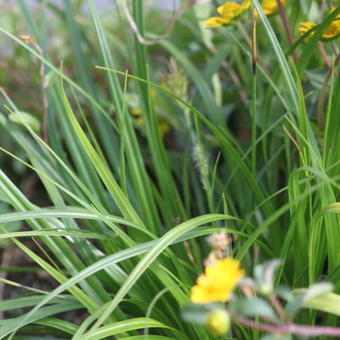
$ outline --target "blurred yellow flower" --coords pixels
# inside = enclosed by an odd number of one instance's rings
[[[145,124],[145,121],[143,115],[142,117],[142,112],[141,108],[137,107],[136,107],[131,110],[131,114],[136,117],[135,120],[136,124],[139,128],[143,128]],[[158,124],[158,128],[160,133],[161,138],[162,138],[168,133],[171,131],[171,127],[168,123],[164,121],[160,121]]]
[[[340,14],[338,14],[335,19],[335,20],[330,23],[327,27],[322,36],[322,38],[326,40],[333,39],[340,35]],[[335,8],[332,8],[330,12],[330,13],[334,12]]]
[[[225,18],[221,17],[212,17],[202,22],[202,24],[208,25],[206,26],[209,28],[214,28],[219,27],[221,26],[230,23]]]
[[[216,335],[223,335],[227,333],[230,328],[230,317],[227,311],[223,309],[216,309],[209,313],[207,320],[207,325],[210,330]]]
[[[316,25],[315,23],[311,22],[303,22],[300,24],[299,31],[301,35],[302,35],[306,33],[307,32],[311,31]],[[312,32],[312,36],[314,33],[315,32]]]
[[[223,5],[218,7],[217,11],[223,18],[230,19],[232,20],[240,15],[251,6],[251,1],[249,0],[245,0],[241,5],[237,3],[231,2],[227,2]]]
[[[325,40],[333,39],[340,35],[340,18],[335,21],[332,22],[326,29],[322,36]]]
[[[275,14],[278,10],[277,0],[262,0],[261,5],[261,6],[263,10],[266,15],[270,15]],[[281,0],[282,5],[284,5],[286,4],[288,0]]]
[[[168,123],[164,122],[160,122],[159,124],[158,122],[158,127],[160,132],[160,136],[163,138],[165,135],[171,131],[171,127]]]
[[[249,8],[251,4],[251,0],[245,0],[241,5],[237,3],[233,2],[227,2],[223,5],[217,8],[217,12],[221,15],[216,17],[212,17],[202,22],[202,23],[206,25],[210,28],[214,28],[229,24],[241,15]]]
[[[197,280],[196,285],[192,287],[191,296],[191,302],[196,303],[225,302],[229,300],[232,292],[240,278],[244,276],[244,271],[240,267],[240,262],[232,258],[217,259],[213,264],[210,264],[205,267],[205,273],[199,276]]]
[[[333,39],[339,36],[340,34],[340,14],[336,16],[335,20],[334,20],[327,26],[322,35],[322,40],[326,40],[325,41]],[[299,31],[302,35],[312,30],[317,24],[313,22],[304,22],[300,24]],[[336,9],[334,8],[329,12],[331,13]],[[314,35],[314,30],[310,35]]]
[[[136,107],[132,109],[131,112],[134,116],[140,116],[142,115],[142,111],[140,107]]]

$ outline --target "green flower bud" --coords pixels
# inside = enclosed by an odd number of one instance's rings
[[[227,311],[223,309],[216,309],[209,313],[207,319],[207,325],[211,332],[216,335],[223,335],[227,333],[230,328],[230,317]]]
[[[262,283],[258,288],[258,292],[264,296],[268,296],[272,294],[273,292],[273,288],[270,284],[266,283]]]

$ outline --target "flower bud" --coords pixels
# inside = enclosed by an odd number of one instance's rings
[[[258,292],[264,296],[268,296],[272,294],[273,292],[273,288],[270,284],[266,283],[262,283],[258,288]]]
[[[216,335],[223,335],[227,333],[230,327],[230,317],[227,311],[223,309],[216,309],[209,313],[208,317],[207,318],[207,325],[211,332],[215,334]]]

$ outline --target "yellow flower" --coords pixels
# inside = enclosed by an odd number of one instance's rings
[[[251,0],[244,0],[244,1],[240,6],[240,10],[242,13],[249,8],[250,8],[251,4]]]
[[[307,32],[311,31],[316,25],[315,23],[311,22],[303,22],[300,24],[299,31],[301,35],[302,35],[306,33]],[[312,34],[313,36],[315,32],[312,32]]]
[[[277,0],[262,0],[261,5],[262,8],[265,15],[269,16],[274,14],[277,13],[278,9]],[[281,0],[281,2],[283,6],[286,5],[286,4],[288,0]],[[257,11],[256,12],[256,17],[259,17],[259,15]]]
[[[244,271],[240,267],[239,261],[231,258],[226,258],[222,259],[218,259],[212,264],[207,265],[205,269],[205,274],[200,275],[197,280],[196,285],[192,287],[191,296],[191,302],[196,303],[225,302],[229,300],[232,292],[240,278],[244,276]]]
[[[142,115],[142,111],[140,107],[136,107],[132,109],[131,112],[134,116],[140,116]]]
[[[132,116],[133,114],[136,118],[135,119],[136,124],[139,128],[143,128],[145,125],[145,121],[143,115],[142,117],[142,112],[141,108],[137,107],[131,110]],[[161,138],[162,138],[171,130],[171,126],[166,122],[161,121],[161,122],[158,123],[158,127],[160,134]]]
[[[212,17],[202,22],[203,24],[208,25],[209,28],[214,28],[219,27],[223,25],[229,24],[233,21],[238,17],[243,14],[243,12],[249,8],[251,4],[251,0],[245,0],[241,5],[237,3],[233,2],[227,2],[223,5],[217,8],[217,12],[221,15],[217,17]]]
[[[216,309],[209,313],[207,320],[207,325],[210,330],[216,335],[223,335],[227,333],[230,328],[230,317],[227,311],[223,309]]]
[[[277,0],[263,0],[261,3],[262,8],[264,12],[266,15],[270,15],[274,14],[278,11]],[[286,4],[288,0],[281,0],[282,5],[284,5]]]
[[[240,15],[247,9],[250,7],[250,0],[246,0],[240,5],[236,3],[232,2],[227,2],[223,5],[217,8],[217,12],[224,18],[228,20],[232,20]]]
[[[339,18],[329,24],[328,26],[324,32],[322,36],[323,39],[328,40],[333,39],[340,35],[340,18]]]
[[[322,36],[322,37],[324,40],[328,40],[333,39],[340,35],[340,14],[338,14],[335,19],[335,20],[330,23],[327,27]],[[332,8],[330,12],[330,13],[334,12],[336,8]]]
[[[340,13],[335,19],[335,20],[330,23],[326,28],[322,35],[322,40],[326,40],[325,41],[333,39],[340,35]],[[302,35],[309,31],[313,29],[318,24],[311,22],[304,22],[300,24],[299,31]],[[329,12],[331,13],[336,9],[334,8]],[[314,35],[315,32],[312,32],[311,35]]]
[[[214,28],[219,27],[228,23],[228,21],[222,17],[212,17],[202,22],[202,24],[208,25],[206,26],[209,28]]]
[[[171,127],[168,123],[164,122],[160,122],[159,124],[158,122],[158,126],[160,134],[160,136],[163,138],[169,131],[170,133]]]

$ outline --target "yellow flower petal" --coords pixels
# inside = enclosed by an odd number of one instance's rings
[[[230,23],[238,17],[243,14],[243,12],[249,8],[251,4],[251,0],[245,0],[241,5],[237,3],[233,2],[227,2],[223,5],[218,7],[217,11],[220,15],[219,17],[215,17],[209,18],[208,20],[201,22],[204,24],[208,25],[209,28],[213,28],[222,26]]]
[[[218,7],[217,10],[217,11],[223,18],[230,19],[234,18],[238,13],[240,8],[240,5],[234,2],[227,2],[223,5]]]
[[[228,23],[229,21],[222,17],[212,17],[202,22],[202,24],[204,24],[208,26],[208,28],[214,28],[219,27]]]
[[[302,22],[300,25],[299,29],[298,29],[301,35],[306,34],[304,33],[308,32],[313,29],[316,25],[315,23],[311,22]],[[312,36],[314,33],[315,32],[312,32]]]
[[[194,303],[207,303],[220,301],[221,302],[225,302],[229,300],[232,292],[240,278],[244,275],[244,271],[240,267],[239,261],[230,258],[216,260],[215,264],[207,265],[205,269],[205,274],[200,275],[197,280],[196,285],[192,287],[191,296],[191,301]]]
[[[225,18],[231,21],[232,20],[233,20],[244,13],[243,12],[247,10],[251,5],[251,0],[246,0],[240,5],[234,2],[227,2],[223,5],[219,7],[218,8],[217,10],[220,15]]]
[[[249,8],[250,8],[251,4],[251,0],[246,0],[241,4],[240,8],[240,12],[242,12],[242,13]]]
[[[276,13],[278,11],[277,0],[262,0],[261,5],[265,14],[267,15],[271,15]],[[284,5],[286,4],[288,0],[281,0],[282,5]]]
[[[340,36],[340,15],[339,13],[336,17],[336,19],[328,25],[322,36],[322,37],[324,40],[328,40],[336,38],[339,34]],[[330,11],[330,14],[336,10],[336,8],[332,8]]]
[[[334,12],[336,9],[336,7],[334,7],[330,10],[330,14]],[[339,13],[336,17],[338,20],[340,18],[340,14]]]
[[[326,40],[333,39],[340,35],[340,18],[339,18],[329,24],[324,32],[322,36],[322,38]]]

